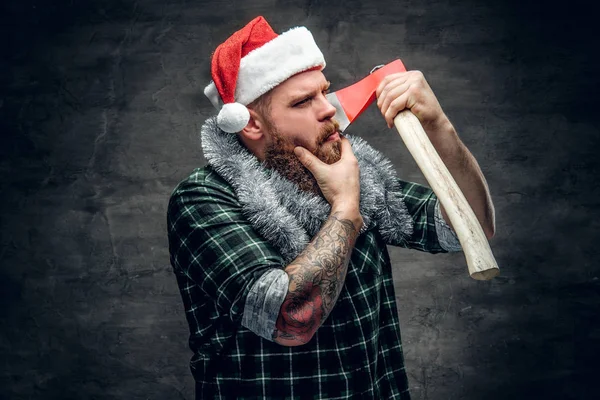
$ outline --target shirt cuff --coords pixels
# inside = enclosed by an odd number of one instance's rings
[[[442,248],[448,252],[455,252],[463,250],[455,232],[447,223],[443,217],[441,212],[439,199],[437,198],[435,208],[435,226],[439,243]]]
[[[244,309],[243,317],[241,323],[242,325],[258,335],[270,341],[273,341],[272,337],[281,306],[288,292],[289,278],[286,272],[281,269],[271,269],[265,273],[254,283],[247,296]]]

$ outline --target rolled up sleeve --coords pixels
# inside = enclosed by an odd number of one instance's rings
[[[449,252],[455,252],[462,251],[461,245],[455,232],[444,219],[441,211],[439,199],[436,203],[434,216],[435,220],[435,226],[438,239],[440,246],[445,250]]]
[[[441,213],[439,200],[431,188],[417,183],[399,180],[403,196],[403,200],[410,215],[413,221],[413,232],[410,237],[397,243],[387,243],[389,244],[431,253],[442,253],[461,250],[460,245],[453,230],[445,221]]]
[[[289,278],[286,272],[280,269],[271,269],[262,275],[254,284],[250,290],[246,300],[242,321],[242,325],[249,329],[258,335],[268,340],[273,341],[272,337],[280,310],[282,304],[287,294],[289,285]]]

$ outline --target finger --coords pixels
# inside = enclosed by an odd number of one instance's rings
[[[404,82],[404,83],[390,90],[385,96],[381,98],[382,102],[380,108],[382,115],[385,115],[391,103],[407,91],[410,86],[410,82]]]
[[[399,72],[397,73],[393,73],[385,76],[381,81],[378,86],[376,90],[376,95],[379,96],[384,89],[386,85],[387,85],[395,80],[400,80],[404,81],[407,77],[407,73],[405,72]]]
[[[294,153],[299,160],[313,175],[325,164],[315,156],[309,151],[301,146],[294,147]]]
[[[352,149],[350,142],[347,138],[342,136],[341,139],[341,158],[345,158],[349,156],[350,155],[354,155]]]
[[[394,124],[394,120],[400,111],[410,108],[409,106],[410,102],[410,97],[411,95],[409,91],[405,91],[402,95],[391,102],[384,115],[384,119],[385,119],[389,128],[391,128]]]
[[[381,103],[381,99],[385,97],[386,93],[394,87],[403,84],[408,80],[409,76],[406,72],[398,73],[387,75],[381,82],[376,90],[376,96],[378,100],[377,104],[379,107]]]

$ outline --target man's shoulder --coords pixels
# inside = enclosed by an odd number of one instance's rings
[[[209,165],[192,170],[189,176],[184,179],[175,187],[170,196],[168,210],[169,214],[176,213],[184,209],[192,207],[201,209],[218,207],[218,205],[237,208],[239,205],[239,201],[233,187]]]
[[[211,192],[235,195],[233,188],[230,184],[209,165],[206,166],[197,168],[192,171],[191,174],[181,181],[179,183],[172,192],[171,197],[179,196],[194,192],[213,193]]]

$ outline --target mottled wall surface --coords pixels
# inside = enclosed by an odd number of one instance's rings
[[[598,105],[597,20],[584,2],[552,3],[420,1],[268,1],[244,2],[131,0],[39,2],[28,0],[1,5],[2,53],[0,64],[0,399],[193,399],[193,383],[188,367],[187,326],[168,258],[165,211],[170,192],[192,169],[205,163],[199,146],[199,127],[214,111],[201,92],[209,78],[209,55],[224,38],[260,13],[279,31],[303,24],[311,30],[329,62],[325,71],[335,90],[362,78],[373,66],[400,57],[409,68],[423,71],[445,110],[484,170],[496,205],[497,233],[491,244],[503,275],[487,283],[469,279],[462,254],[430,255],[392,248],[397,294],[411,388],[414,399],[595,399],[599,392],[597,357],[600,350],[600,277],[598,235],[600,202]],[[365,138],[393,161],[403,179],[425,181],[395,132],[388,130],[374,107],[349,131]]]

